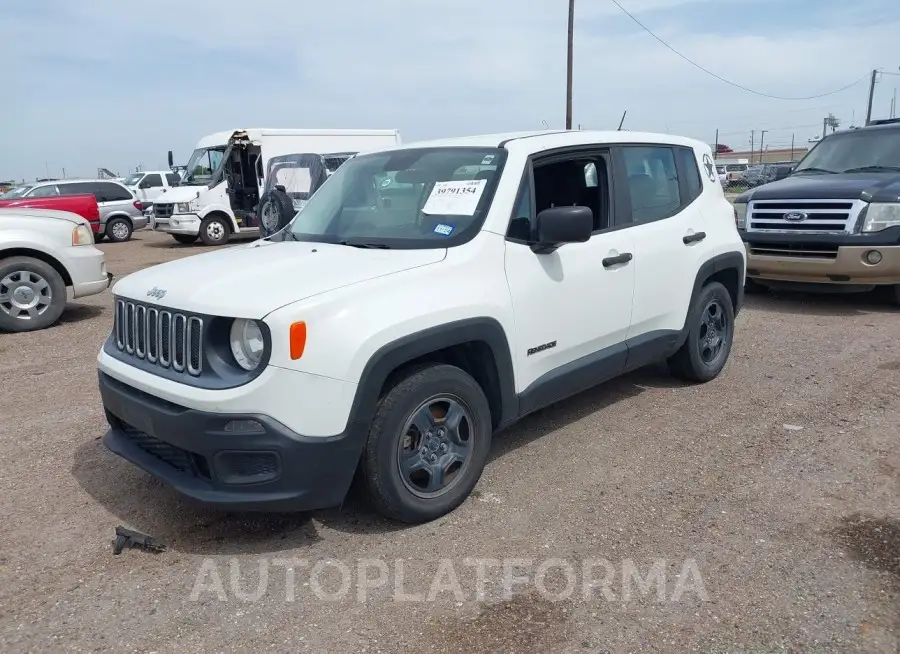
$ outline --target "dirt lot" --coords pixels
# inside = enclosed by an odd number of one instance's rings
[[[660,369],[644,370],[543,411],[495,438],[494,454],[473,497],[453,514],[429,525],[402,528],[379,519],[353,497],[340,509],[293,516],[233,516],[195,507],[105,450],[99,439],[106,429],[96,388],[95,355],[112,324],[111,297],[108,293],[71,304],[61,325],[34,335],[0,335],[0,635],[0,651],[153,651],[616,652],[899,651],[900,632],[900,312],[880,297],[763,296],[748,299],[729,365],[721,378],[704,386],[682,386]],[[140,232],[132,243],[102,245],[115,276],[204,250]],[[110,546],[115,526],[122,524],[152,534],[170,544],[162,555],[130,550],[114,557]],[[363,578],[384,584],[368,588]]]

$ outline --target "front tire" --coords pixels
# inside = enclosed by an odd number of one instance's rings
[[[695,382],[707,382],[717,377],[726,364],[732,346],[734,331],[734,311],[730,294],[721,283],[713,282],[703,287],[689,309],[687,322],[688,330],[687,338],[679,351],[668,360],[670,370],[677,377]]]
[[[412,373],[392,387],[378,403],[360,465],[361,476],[375,509],[389,518],[408,523],[422,523],[438,518],[459,506],[469,495],[481,476],[490,448],[492,425],[489,404],[479,384],[465,371],[451,365],[433,365]]]
[[[128,219],[120,217],[112,219],[107,223],[105,233],[108,239],[112,242],[124,242],[130,240],[133,233],[133,225]]]
[[[194,243],[199,239],[199,235],[173,234],[172,233],[173,238],[180,244],[189,245]]]
[[[65,307],[66,301],[66,285],[60,274],[46,262],[30,257],[11,257],[0,262],[0,329],[11,332],[23,332],[40,330],[49,327],[59,319]]]
[[[220,215],[210,215],[201,222],[199,237],[206,246],[216,246],[221,245],[227,242],[229,238],[231,230],[226,218]]]

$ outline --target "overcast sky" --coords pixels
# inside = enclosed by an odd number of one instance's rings
[[[427,138],[564,125],[566,0],[253,0],[158,0],[125,4],[118,0],[0,0],[0,56],[4,73],[0,110],[5,135],[0,150],[0,179],[69,175],[94,175],[100,165],[123,175],[135,166],[164,167],[168,148],[184,164],[200,136],[220,130],[248,127],[343,128],[399,128],[405,142]],[[829,97],[803,101],[769,100],[731,87],[690,66],[645,33],[608,0],[576,0],[574,121],[588,128],[614,129],[627,108],[626,129],[677,133],[713,141],[718,127],[721,141],[736,149],[749,146],[751,130],[769,130],[765,138],[772,146],[803,142],[821,132],[822,118],[832,111],[846,125],[864,120],[867,81]],[[621,4],[674,47],[715,73],[770,95],[813,96],[847,85],[877,67],[900,74],[900,0],[620,0]],[[875,90],[875,117],[887,117],[900,76],[885,75]]]

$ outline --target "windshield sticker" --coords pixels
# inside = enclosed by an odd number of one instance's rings
[[[444,236],[450,236],[454,229],[454,226],[446,224],[441,223],[441,224],[436,225],[433,231],[436,235],[437,234]]]
[[[436,183],[422,210],[424,214],[473,216],[487,183],[487,179],[478,179],[474,180],[442,181]]]
[[[485,156],[481,163],[481,165],[490,165],[494,159],[494,155],[488,155],[486,156]]]

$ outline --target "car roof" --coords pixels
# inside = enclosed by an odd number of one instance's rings
[[[70,183],[98,183],[96,182],[111,183],[121,185],[121,182],[111,179],[91,179],[69,178],[64,179],[42,182],[26,183],[22,185],[40,186],[47,185],[52,185]]]
[[[698,140],[667,134],[625,131],[565,130],[542,130],[489,134],[416,142],[380,149],[380,151],[438,147],[478,147],[491,148],[504,147],[509,150],[529,154],[560,147],[568,147],[582,145],[625,143],[648,143],[678,145],[703,150],[711,150],[708,145]]]
[[[128,173],[122,177],[128,177],[133,175],[142,174],[177,174],[170,170],[144,170],[142,171],[136,171],[132,173]],[[109,180],[99,180],[102,181],[111,181]]]

